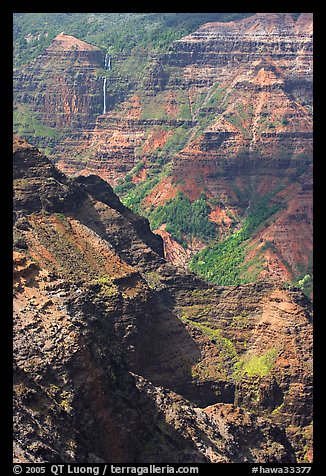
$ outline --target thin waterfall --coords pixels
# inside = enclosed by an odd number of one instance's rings
[[[104,78],[103,81],[103,114],[107,113],[106,112],[106,90],[107,78]],[[110,55],[106,54],[105,56],[104,67],[105,70],[111,70],[111,59]]]
[[[107,113],[106,112],[106,88],[107,78],[104,78],[103,85],[103,114]]]

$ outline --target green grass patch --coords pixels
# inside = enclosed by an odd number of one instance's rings
[[[111,297],[118,296],[119,294],[119,290],[118,286],[114,283],[111,277],[107,276],[102,276],[95,281],[96,284],[99,284],[101,288],[99,294],[106,297]]]
[[[134,186],[130,183],[130,185],[128,188],[125,186],[124,190],[127,189],[128,193],[123,197],[121,199],[122,203],[129,208],[138,213],[141,211],[141,203],[150,193],[160,180],[160,176],[155,176],[150,178]],[[118,193],[122,191],[122,186],[115,187],[115,192]]]
[[[47,153],[51,153],[55,144],[64,138],[70,130],[67,127],[64,131],[60,131],[56,128],[49,127],[44,124],[41,119],[40,114],[32,110],[31,107],[26,104],[15,106],[13,113],[13,129],[21,137],[43,149]]]
[[[295,286],[299,287],[304,294],[309,297],[312,293],[313,289],[313,274],[311,270],[310,274],[308,273],[307,273],[299,279],[295,280],[292,284]]]
[[[135,212],[140,214],[149,218],[150,212],[142,206],[142,202],[152,191],[159,182],[170,174],[170,169],[172,164],[168,162],[162,165],[159,159],[157,161],[153,161],[151,168],[147,169],[147,178],[144,180],[135,184],[130,181],[128,181],[118,185],[114,190],[119,196],[123,204]],[[130,176],[134,174],[138,164],[127,174]]]
[[[142,108],[141,111],[141,119],[144,120],[154,119],[158,120],[163,119],[161,120],[166,120],[169,118],[164,108],[164,104],[165,92],[155,94],[155,96],[143,96],[141,103]]]
[[[160,276],[157,272],[153,271],[152,272],[148,272],[145,274],[145,278],[149,287],[152,289],[156,289],[156,290],[160,289],[161,285],[161,280]]]
[[[248,354],[240,358],[240,360],[235,364],[234,369],[235,367],[234,378],[241,379],[245,374],[251,377],[257,376],[262,377],[269,375],[274,366],[279,353],[278,349],[272,348],[265,353],[259,356],[258,355]]]
[[[160,155],[168,156],[171,157],[182,150],[185,146],[189,139],[191,133],[191,129],[188,129],[184,127],[175,128],[173,134],[169,137],[164,145],[160,151]]]

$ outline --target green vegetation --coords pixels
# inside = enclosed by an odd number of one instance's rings
[[[167,140],[160,152],[160,156],[161,155],[172,157],[175,154],[182,150],[185,146],[190,136],[191,130],[181,126],[173,130],[173,133]]]
[[[295,286],[299,287],[304,294],[308,297],[312,295],[313,289],[313,274],[311,270],[309,275],[309,273],[307,273],[302,277],[294,281],[293,281],[292,285]]]
[[[42,53],[59,33],[63,32],[88,42],[111,54],[113,66],[112,70],[98,69],[96,76],[110,79],[107,84],[107,96],[110,102],[110,108],[118,106],[130,95],[130,91],[144,91],[152,72],[159,68],[163,73],[158,75],[164,82],[174,71],[173,67],[164,66],[164,70],[158,58],[160,54],[167,51],[172,42],[193,31],[203,23],[211,21],[227,21],[244,17],[251,14],[234,13],[39,13],[16,13],[13,17],[14,69],[28,63]],[[14,128],[17,133],[42,149],[50,156],[56,144],[63,138],[62,133],[70,133],[65,126],[60,127],[61,135],[56,128],[45,127],[34,112],[18,108],[15,113]],[[143,98],[141,119],[167,119],[172,117],[167,108],[167,101],[162,93]],[[192,118],[188,96],[185,91],[180,90],[176,94],[175,102],[177,119],[189,120]],[[179,145],[171,143],[171,151]],[[126,192],[128,188],[124,187],[122,191]],[[115,60],[119,54],[119,61]],[[178,144],[181,139],[177,137]]]
[[[259,356],[251,354],[247,354],[240,359],[234,366],[235,371],[233,376],[237,379],[241,379],[246,373],[250,377],[257,376],[261,377],[269,375],[274,365],[279,353],[278,349],[274,348],[270,348],[267,352]]]
[[[203,131],[209,127],[210,123],[217,120],[219,116],[223,110],[227,105],[229,93],[227,92],[226,88],[221,86],[219,83],[215,83],[207,92],[200,93],[197,99],[192,107],[192,113],[194,118],[198,120],[198,125],[195,129],[195,137],[197,137],[204,132]]]
[[[265,257],[264,248],[262,247],[257,248],[256,245],[246,244],[244,246],[244,250],[246,258],[245,262],[241,264],[240,273],[242,282],[254,282],[258,280],[261,272],[263,271],[265,262]],[[248,256],[253,250],[253,257],[248,260]]]
[[[275,415],[282,412],[284,409],[284,402],[283,402],[271,412],[271,415]]]
[[[143,161],[139,161],[125,176],[123,180],[122,179],[120,184],[115,187],[115,193],[117,193],[120,197],[126,195],[128,191],[138,186],[132,182],[132,177],[133,175],[137,175],[145,166],[144,162]],[[139,202],[136,199],[135,202]]]
[[[131,181],[125,180],[126,181],[116,186],[114,190],[116,194],[118,194],[120,197],[124,195],[130,190],[135,187],[135,183],[134,185]]]
[[[143,161],[139,161],[141,162],[138,162],[132,170],[131,173],[133,174],[137,174],[143,169],[145,165]]]
[[[186,319],[197,322],[199,321],[206,322],[208,326],[210,323],[208,322],[211,316],[214,311],[214,306],[205,302],[205,301],[201,303],[182,306],[182,311],[181,318]]]
[[[146,179],[137,183],[133,183],[130,179],[125,179],[124,183],[119,184],[114,190],[119,196],[124,205],[137,213],[139,213],[149,218],[149,211],[142,207],[142,201],[150,194],[153,189],[161,180],[169,175],[171,165],[170,161],[164,164],[160,158],[156,156],[151,158],[151,167],[146,170],[147,174]],[[144,163],[140,160],[141,166],[138,162],[132,170],[127,175],[131,177],[139,172],[144,165]]]
[[[241,329],[246,329],[248,326],[248,321],[250,318],[247,312],[248,311],[242,311],[241,314],[237,315],[232,317],[232,319],[230,323],[230,328]]]
[[[49,152],[51,148],[56,142],[64,137],[65,133],[61,132],[56,128],[54,128],[44,125],[40,119],[40,114],[34,111],[26,104],[22,104],[15,107],[13,113],[13,129],[18,135],[33,143],[35,143],[36,138],[44,144],[46,144],[45,153]],[[66,128],[66,133],[69,132]]]
[[[66,216],[62,213],[55,213],[54,215],[62,221],[66,221]]]
[[[72,409],[72,405],[73,399],[74,397],[72,392],[70,391],[65,390],[61,390],[59,386],[54,384],[51,384],[48,388],[46,393],[50,398],[55,400],[61,409],[68,413],[70,413]]]
[[[117,296],[119,295],[119,291],[118,287],[113,281],[111,277],[107,276],[103,276],[99,278],[96,281],[97,284],[100,284],[101,288],[99,294],[106,297],[112,297]]]
[[[280,189],[278,188],[271,193],[257,199],[244,221],[241,229],[235,232],[221,243],[219,243],[213,247],[204,249],[193,258],[190,264],[190,269],[211,282],[222,285],[234,285],[248,282],[251,275],[243,276],[242,272],[247,270],[242,266],[246,255],[246,241],[252,237],[264,223],[278,211],[283,207],[281,203],[268,204],[273,196]]]
[[[145,120],[150,119],[157,119],[155,120],[165,119],[192,120],[188,96],[186,91],[175,91],[173,98],[167,97],[166,91],[158,92],[154,95],[148,95],[142,96],[142,100],[141,104],[142,108],[141,115],[141,119]],[[170,67],[165,66],[164,70],[161,68],[160,76],[168,74]],[[142,69],[141,74],[146,77],[149,72]],[[175,106],[174,112],[170,112],[168,106]],[[141,88],[141,90],[146,89],[146,86]],[[149,70],[151,65],[149,64]]]
[[[124,100],[132,93],[140,96],[141,108],[141,119],[157,120],[156,128],[172,131],[167,140],[148,157],[148,149],[142,150],[144,142],[135,149],[137,165],[130,171],[115,189],[125,205],[149,218],[153,229],[165,223],[167,231],[185,247],[187,238],[198,237],[210,244],[217,239],[217,227],[207,218],[214,204],[207,200],[204,193],[194,203],[181,193],[156,210],[144,208],[142,203],[167,173],[171,159],[185,147],[190,137],[193,139],[224,113],[224,118],[240,130],[244,137],[248,138],[253,114],[252,106],[245,107],[240,100],[233,109],[227,107],[234,92],[218,83],[206,88],[197,88],[205,92],[191,93],[191,102],[188,90],[168,88],[169,93],[146,91],[146,83],[151,74],[161,67],[163,75],[157,75],[158,80],[169,81],[171,85],[177,84],[180,72],[178,67],[160,61],[160,55],[168,50],[173,41],[193,31],[201,24],[210,21],[228,21],[251,15],[236,13],[15,13],[14,18],[14,66],[18,68],[27,63],[44,51],[58,33],[63,32],[77,37],[99,47],[112,55],[113,70],[98,69],[97,77],[111,77],[107,84],[107,97],[118,118],[126,112]],[[233,229],[238,229],[231,236],[204,250],[193,258],[190,268],[211,282],[224,285],[238,284],[256,280],[263,268],[264,252],[268,249],[275,251],[273,243],[268,242],[254,253],[253,257],[244,261],[248,255],[249,240],[281,207],[280,203],[269,204],[271,196],[255,199],[252,194],[251,182],[243,191],[234,183],[230,183],[240,203],[251,203],[241,228],[238,217],[233,217]],[[14,109],[14,129],[21,136],[38,146],[42,146],[45,153],[51,156],[54,146],[71,131],[43,125],[41,116],[26,104],[19,104]],[[312,290],[312,273],[310,269],[299,269],[296,281],[292,282],[309,295]],[[260,120],[260,127],[272,131],[281,124],[288,125],[287,116],[276,118],[265,111]],[[275,155],[284,159],[290,159],[292,152],[282,140]],[[302,166],[298,166],[293,174],[293,181],[306,170],[307,154],[301,153]],[[132,179],[145,165],[141,159],[146,155],[146,179],[134,184]],[[185,123],[176,127],[169,122],[164,125],[159,122],[174,118]],[[35,93],[35,104],[42,104],[42,89]],[[228,198],[221,205],[228,210],[233,198]],[[86,159],[91,150],[87,150],[78,160]],[[244,146],[239,154],[245,157],[247,153]],[[293,18],[297,19],[299,14],[293,12]],[[257,158],[261,156],[257,146]],[[223,239],[228,232],[223,230]],[[68,242],[66,252],[72,244]]]
[[[121,199],[124,205],[130,208],[135,212],[139,212],[141,208],[141,203],[152,190],[158,183],[160,179],[160,176],[154,176],[136,185],[129,183],[129,190],[128,194]],[[115,192],[118,193],[122,191],[122,186],[115,187]]]
[[[243,261],[245,257],[244,247],[241,246],[244,240],[244,232],[241,230],[234,233],[223,242],[214,246],[213,248],[206,248],[196,255],[195,255],[190,264],[189,268],[209,281],[217,284],[226,285],[239,284],[240,278],[240,265]]]
[[[209,318],[215,306],[207,306],[207,302],[206,305],[197,304],[188,306],[182,306],[179,310],[180,319],[189,326],[199,330],[204,335],[208,337],[217,348],[219,352],[219,356],[210,367],[209,373],[216,372],[222,375],[226,378],[238,382],[247,377],[262,377],[270,375],[279,354],[279,348],[272,347],[259,355],[250,352],[246,353],[247,342],[243,341],[240,346],[238,341],[234,343],[228,338],[223,335],[224,331],[215,327],[219,323]],[[233,333],[238,330],[244,331],[250,324],[250,316],[246,310],[242,310],[241,314],[232,316],[230,323]],[[197,378],[210,378],[206,369],[199,364],[193,368],[193,376]],[[199,292],[197,292],[193,296],[199,296]]]
[[[212,238],[216,236],[216,230],[215,225],[207,219],[211,209],[207,202],[205,193],[203,191],[198,200],[193,202],[180,191],[175,198],[167,201],[164,206],[160,206],[153,210],[142,210],[141,203],[152,190],[159,182],[166,172],[162,171],[160,175],[155,175],[136,185],[125,182],[115,188],[116,193],[128,192],[122,199],[124,204],[133,210],[147,216],[150,222],[152,229],[156,229],[163,224],[166,224],[166,229],[173,237],[178,242],[185,246],[182,236],[187,234],[187,238],[199,237],[204,240]]]
[[[160,120],[168,119],[167,113],[163,106],[165,96],[165,92],[159,92],[152,96],[144,96],[142,99],[142,105],[141,120],[153,119]]]
[[[244,137],[249,138],[251,137],[251,133],[247,124],[248,123],[250,124],[253,118],[253,109],[252,105],[246,108],[240,103],[237,107],[237,111],[232,111],[225,115],[224,117],[235,127],[242,133]]]
[[[206,200],[206,196],[203,191],[198,200],[192,202],[180,191],[174,199],[167,201],[164,206],[160,206],[150,214],[150,220],[152,229],[157,229],[161,224],[166,224],[166,230],[179,242],[183,244],[182,235],[186,234],[187,238],[198,237],[205,240],[216,236],[216,229],[213,223],[209,221],[208,216],[211,210]]]
[[[108,13],[15,13],[13,37],[14,43],[14,62],[15,66],[23,64],[40,54],[51,43],[52,39],[62,31],[66,34],[72,35],[114,53],[129,53],[136,49],[153,50],[158,52],[167,50],[172,42],[193,31],[201,24],[212,21],[228,21],[251,15],[250,13]]]
[[[145,273],[145,276],[147,283],[150,288],[158,290],[161,286],[161,280],[160,275],[156,272],[154,271],[150,272],[152,271]]]
[[[313,254],[311,253],[308,257],[308,262],[297,263],[296,276],[291,282],[285,283],[286,288],[292,287],[296,287],[300,289],[308,298],[311,298],[313,294]],[[287,265],[290,272],[293,271],[290,267],[290,265],[284,262],[285,265]]]
[[[312,277],[308,274],[306,274],[302,279],[298,280],[298,285],[302,290],[307,284],[311,283],[312,279]]]
[[[204,321],[204,323],[196,322],[187,318],[185,314],[183,314],[180,319],[190,326],[194,327],[202,332],[206,336],[210,338],[212,342],[219,350],[221,361],[220,365],[217,365],[215,371],[222,374],[224,378],[230,378],[238,361],[238,356],[233,343],[228,339],[222,335],[222,331],[219,329],[212,329],[209,325],[209,323]],[[198,378],[210,378],[210,374],[211,370],[206,368],[200,363],[193,367],[193,377]]]

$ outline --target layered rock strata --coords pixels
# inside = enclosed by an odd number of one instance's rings
[[[53,41],[43,54],[14,73],[14,92],[15,102],[19,104],[25,104],[38,113],[41,123],[62,131],[68,128],[75,129],[90,127],[97,116],[103,109],[102,85],[104,80],[95,74],[100,68],[104,69],[104,53],[100,49],[74,37],[61,33]]]
[[[210,286],[192,275],[177,271],[162,258],[162,239],[151,233],[146,222],[123,206],[107,184],[96,176],[68,180],[42,154],[22,140],[14,137],[14,350],[14,458],[20,462],[117,462],[128,463],[183,462],[290,462],[311,460],[311,304],[300,292],[283,290],[271,284],[250,285],[230,288]]]
[[[32,96],[22,97],[20,91],[28,89],[43,68],[47,72],[56,67],[50,60],[53,54],[62,67],[61,75],[66,76],[79,69],[71,69],[72,45],[78,45],[76,54],[89,56],[89,79],[93,86],[87,86],[88,100],[98,101],[97,117],[93,108],[86,122],[87,111],[80,105],[84,122],[55,144],[53,154],[60,169],[70,175],[96,174],[114,186],[123,184],[126,177],[141,188],[143,183],[147,193],[141,192],[140,208],[147,211],[162,205],[180,191],[195,201],[203,190],[213,203],[209,219],[216,224],[218,237],[223,238],[240,227],[257,198],[276,193],[275,200],[283,203],[284,208],[275,217],[275,222],[252,238],[257,250],[266,243],[270,247],[258,274],[260,278],[269,277],[289,282],[311,273],[312,251],[312,75],[313,19],[311,13],[258,13],[235,22],[205,24],[196,31],[173,43],[167,54],[150,58],[138,84],[123,74],[131,58],[124,56],[113,58],[113,71],[108,80],[108,111],[102,115],[101,100],[103,79],[93,79],[94,69],[104,67],[104,54],[76,39],[68,41],[66,35],[56,40],[46,53],[29,66],[29,75],[17,85],[18,101],[33,102]],[[164,239],[166,254],[174,263],[186,267],[192,256],[207,244],[183,235],[188,248],[184,251],[167,231],[158,230]],[[58,108],[48,107],[49,121],[75,121],[79,114],[57,114]],[[45,93],[52,88],[41,80],[32,89],[44,88]],[[141,58],[133,58],[136,66]],[[142,166],[141,173],[137,172],[138,165]],[[302,238],[295,240],[299,233]]]
[[[205,86],[213,81],[227,79],[234,70],[246,64],[261,60],[262,56],[269,58],[278,63],[280,67],[290,78],[311,81],[312,77],[311,57],[312,53],[312,38],[313,30],[311,13],[303,13],[297,18],[291,13],[258,13],[238,21],[232,21],[227,23],[219,22],[208,23],[202,26],[195,32],[176,41],[167,56],[166,61],[174,65],[189,68],[188,73],[189,80],[196,84]]]

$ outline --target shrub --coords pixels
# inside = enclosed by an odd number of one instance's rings
[[[151,215],[150,220],[153,229],[158,228],[161,224],[166,224],[166,230],[178,241],[184,246],[184,242],[181,235],[184,234],[191,238],[196,236],[205,240],[216,235],[216,230],[215,225],[207,219],[211,209],[206,200],[206,196],[203,191],[198,200],[193,202],[180,191],[175,198],[169,201],[163,206],[158,207]]]
[[[242,229],[235,232],[221,243],[219,243],[211,248],[206,248],[193,257],[189,267],[192,271],[196,272],[209,281],[216,284],[225,285],[234,285],[248,282],[249,277],[243,276],[241,274],[243,270],[243,262],[245,258],[245,242],[253,236],[263,224],[282,207],[282,203],[276,203],[268,206],[268,203],[272,197],[280,189],[278,188],[272,192],[263,197],[259,198],[249,214],[244,221]]]

